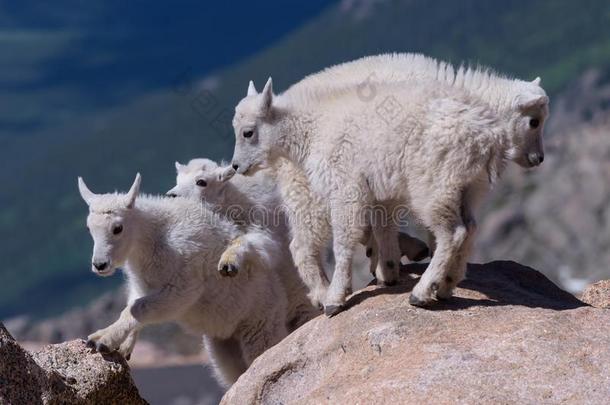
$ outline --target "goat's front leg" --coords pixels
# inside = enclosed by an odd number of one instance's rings
[[[118,320],[106,328],[99,330],[88,337],[87,345],[102,353],[107,353],[119,350],[125,355],[129,354],[135,344],[139,330],[148,324],[159,323],[176,319],[182,312],[196,301],[200,295],[201,287],[195,283],[189,282],[188,277],[181,275],[174,278],[173,282],[167,284],[155,293],[138,298],[133,303],[129,303],[122,312]]]
[[[433,232],[437,243],[436,249],[428,267],[411,293],[409,301],[414,306],[425,306],[431,304],[435,298],[446,298],[457,282],[453,279],[452,272],[456,263],[461,256],[466,254],[465,250],[469,237],[469,230],[460,213],[461,199],[456,202],[451,200],[440,202],[429,211],[426,217],[429,229]],[[437,295],[440,291],[442,296]]]
[[[131,307],[128,305],[121,313],[119,319],[109,326],[103,329],[101,329],[89,335],[87,339],[87,346],[94,348],[101,353],[109,353],[118,350],[121,345],[125,342],[130,335],[135,337],[137,323],[131,314]],[[133,343],[135,346],[135,339],[133,339]],[[128,349],[127,345],[124,349]]]
[[[126,339],[122,342],[118,350],[118,351],[126,360],[130,360],[133,351],[139,335],[139,330],[132,330],[128,335]]]

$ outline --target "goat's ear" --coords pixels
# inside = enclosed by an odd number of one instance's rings
[[[236,171],[230,165],[226,167],[219,167],[216,171],[217,173],[217,177],[220,182],[225,182],[229,180],[235,175]]]
[[[95,196],[95,195],[87,186],[82,178],[83,177],[78,177],[78,186],[80,194],[83,199],[87,204],[88,205],[90,205],[92,200]]]
[[[520,111],[536,108],[541,108],[549,103],[549,98],[545,95],[539,95],[529,94],[527,95],[522,95],[517,97],[516,102],[517,109],[522,110]]]
[[[183,170],[184,166],[185,165],[183,165],[177,161],[175,163],[175,167],[177,171],[177,172],[181,172]]]
[[[541,78],[540,77],[536,77],[531,83],[537,86],[540,86],[541,82]]]
[[[249,83],[248,89],[247,92],[247,96],[251,96],[259,94],[258,93],[256,89],[253,81],[251,80]]]
[[[273,98],[273,88],[272,79],[270,76],[266,83],[264,88],[261,93],[262,96],[261,101],[261,112],[265,114],[268,113],[271,107]]]
[[[127,194],[127,208],[132,208],[135,204],[136,199],[139,194],[139,192],[141,181],[141,176],[138,172],[136,176],[136,177],[128,193]]]

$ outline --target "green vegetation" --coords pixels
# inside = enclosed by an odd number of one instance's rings
[[[363,17],[334,7],[274,46],[237,65],[215,75],[219,84],[212,97],[183,81],[179,86],[147,95],[112,110],[74,118],[69,126],[44,129],[39,136],[8,143],[1,154],[7,157],[0,175],[2,190],[0,197],[0,252],[4,265],[0,272],[0,317],[28,313],[40,316],[60,311],[77,302],[83,302],[106,289],[115,287],[119,280],[98,280],[89,271],[90,239],[85,230],[86,207],[78,195],[75,177],[82,174],[95,192],[128,188],[137,170],[142,173],[144,192],[163,193],[174,181],[173,162],[199,156],[230,159],[233,143],[230,125],[233,106],[245,93],[248,79],[255,79],[260,87],[269,75],[273,76],[277,92],[305,75],[332,64],[366,55],[394,51],[415,51],[459,63],[463,61],[492,66],[502,72],[527,79],[542,76],[545,89],[554,95],[587,68],[595,67],[610,72],[610,4],[605,0],[552,0],[491,2],[482,0],[445,1],[437,0],[375,2]],[[183,71],[168,64],[167,78],[182,78]]]

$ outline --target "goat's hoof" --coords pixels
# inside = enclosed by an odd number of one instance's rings
[[[101,354],[108,354],[112,352],[112,350],[106,345],[102,343],[98,343],[97,346],[97,351]]]
[[[430,306],[431,302],[431,301],[418,298],[415,294],[411,294],[409,298],[409,304],[410,304],[417,307],[426,307]]]
[[[232,264],[225,264],[220,267],[219,272],[221,276],[226,277],[235,277],[238,273],[238,267]]]
[[[336,315],[344,310],[344,306],[342,305],[325,305],[324,308],[324,312],[327,317],[332,317]]]
[[[125,358],[125,360],[129,361],[131,358],[131,353],[127,354],[124,358]]]

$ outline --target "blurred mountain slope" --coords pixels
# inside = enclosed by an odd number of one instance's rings
[[[566,0],[513,0],[502,2],[421,0],[389,1],[345,1],[331,8],[273,46],[230,68],[202,77],[187,64],[167,64],[164,73],[167,80],[146,94],[75,116],[68,124],[47,127],[39,132],[44,135],[7,149],[20,163],[0,171],[3,192],[0,196],[0,255],[7,265],[0,270],[0,318],[24,312],[40,315],[60,311],[115,286],[118,280],[97,280],[88,270],[91,243],[85,229],[86,208],[76,190],[76,175],[83,175],[94,191],[102,192],[128,188],[137,170],[143,173],[143,191],[162,193],[173,183],[173,161],[200,156],[231,158],[233,141],[230,124],[234,104],[245,94],[248,79],[255,79],[259,86],[271,74],[278,92],[305,75],[332,64],[370,54],[393,51],[418,51],[458,63],[464,61],[492,66],[502,72],[528,79],[540,76],[551,95],[557,95],[589,67],[596,67],[603,77],[610,77],[610,2],[599,0],[588,0],[576,3]],[[280,18],[271,13],[253,25],[264,25],[266,19]],[[247,24],[234,27],[235,31],[256,29]],[[214,52],[202,44],[201,51],[213,58]],[[157,70],[159,59],[148,65]],[[524,261],[516,253],[509,258]]]

